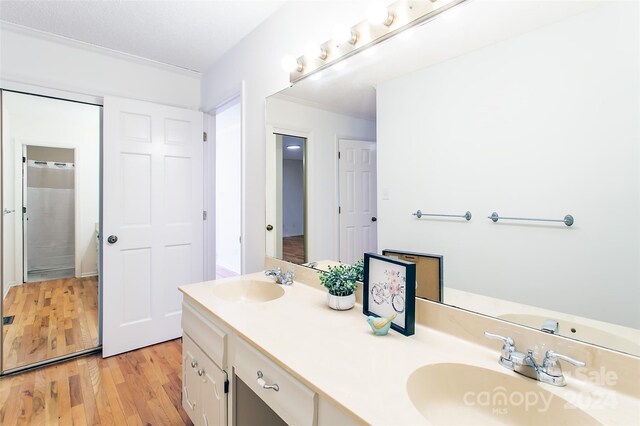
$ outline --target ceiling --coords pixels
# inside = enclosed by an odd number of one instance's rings
[[[602,1],[528,0],[472,0],[457,6],[434,19],[353,56],[340,63],[320,72],[320,76],[312,76],[298,82],[291,87],[275,95],[283,99],[360,118],[376,120],[376,86],[381,83],[445,61],[553,23],[607,3]]]
[[[110,0],[106,1],[88,0],[75,1],[63,0],[0,0],[0,20],[69,38],[159,62],[199,72],[204,71],[286,2],[275,0],[226,0],[174,1],[151,0],[142,1],[128,0]]]

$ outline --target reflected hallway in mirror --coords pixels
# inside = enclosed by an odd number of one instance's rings
[[[2,240],[2,318],[2,372],[9,372],[99,348],[99,231],[101,106],[6,91],[2,91],[2,183],[3,203]]]
[[[282,235],[277,235],[282,241],[282,258],[286,261],[297,264],[303,264],[306,258],[305,251],[305,179],[304,160],[306,144],[306,138],[287,135],[276,135],[278,149],[281,150],[281,162],[278,166],[282,181],[280,186],[281,190],[281,205],[277,215],[281,215]]]

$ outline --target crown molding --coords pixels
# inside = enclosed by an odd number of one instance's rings
[[[39,30],[5,21],[0,21],[0,30],[14,33],[55,43],[90,52],[104,55],[134,63],[159,69],[199,79],[201,78],[202,72],[192,70],[177,66],[160,62],[134,55],[103,47],[93,44]]]

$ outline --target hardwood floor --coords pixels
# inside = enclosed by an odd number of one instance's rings
[[[11,287],[3,303],[3,316],[15,315],[13,323],[2,326],[3,338],[3,367],[7,370],[98,346],[98,277],[77,278],[72,278],[30,283]]]
[[[283,260],[297,264],[305,263],[304,242],[304,235],[299,236],[283,237]]]
[[[181,405],[181,338],[105,359],[96,354],[30,372],[0,379],[0,424],[7,425],[193,425]]]

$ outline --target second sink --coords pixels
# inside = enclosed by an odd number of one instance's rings
[[[235,302],[264,302],[276,299],[284,295],[284,291],[283,287],[272,282],[253,280],[238,280],[236,281],[230,281],[217,284],[213,287],[213,292],[215,296],[228,301]]]
[[[516,377],[491,370],[466,364],[443,363],[423,366],[413,372],[407,382],[407,392],[413,404],[429,422],[435,424],[458,425],[480,424],[485,425],[527,425],[550,424],[577,425],[596,425],[600,423],[583,411],[534,382],[522,377]]]

